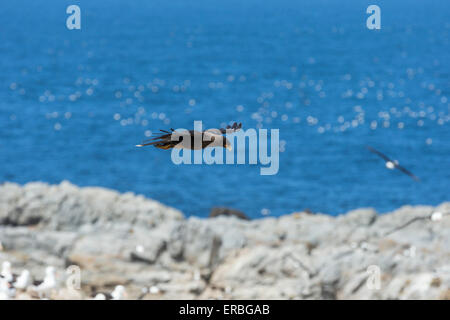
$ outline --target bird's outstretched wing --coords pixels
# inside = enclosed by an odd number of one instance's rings
[[[160,129],[161,132],[166,133],[170,133],[176,131],[172,128],[170,128],[170,130],[171,132],[164,130]]]
[[[240,130],[242,127],[242,123],[239,123],[239,124],[235,122],[232,126],[229,125],[225,128],[221,128],[219,129],[222,134],[228,133],[227,132],[227,130],[231,130],[231,132],[235,132]]]
[[[147,146],[157,144],[163,142],[170,141],[171,136],[170,132],[169,134],[166,134],[155,137],[144,141],[140,144],[139,144],[135,146],[140,147]]]
[[[416,181],[420,181],[420,179],[411,172],[405,168],[397,164],[394,164],[396,168],[400,170],[402,172],[406,174],[412,178]]]
[[[172,128],[170,128],[171,132],[164,130],[159,130],[164,133],[166,133],[150,139],[148,139],[142,142],[141,144],[135,146],[141,147],[144,146],[152,145],[156,145],[158,144],[167,142],[172,141],[171,137],[173,132],[175,132],[176,131]]]
[[[377,155],[386,161],[394,162],[391,159],[382,153],[373,148],[369,146],[367,146],[367,149],[371,152]]]

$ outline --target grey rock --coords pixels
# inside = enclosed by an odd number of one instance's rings
[[[88,298],[100,291],[110,292],[119,284],[126,286],[127,298],[162,299],[430,299],[450,299],[450,203],[444,203],[435,208],[427,206],[405,206],[390,213],[378,214],[372,209],[360,209],[335,217],[318,213],[299,212],[275,218],[269,217],[250,221],[221,215],[213,219],[185,218],[180,212],[149,199],[130,193],[123,194],[102,188],[80,188],[67,182],[56,185],[33,183],[22,186],[12,183],[0,185],[0,262],[11,261],[14,271],[30,270],[34,279],[42,280],[46,266],[52,265],[57,269],[59,288],[52,298],[59,299]],[[65,268],[75,264],[81,268],[81,289],[75,292],[63,286],[68,275]],[[369,270],[378,270],[379,289],[368,285],[375,279]],[[430,220],[431,212],[442,212],[441,219]],[[34,298],[23,291],[16,298]]]
[[[9,183],[3,184],[0,188],[0,225],[40,225],[57,230],[68,229],[76,229],[84,224],[104,224],[110,222],[125,222],[134,225],[153,227],[166,220],[181,220],[184,216],[177,210],[163,205],[153,200],[147,199],[142,196],[137,196],[131,193],[121,194],[108,189],[91,187],[79,188],[65,181],[58,185],[50,186],[43,183],[30,183],[21,188],[17,185]]]
[[[212,267],[218,262],[219,250],[222,243],[221,238],[208,226],[207,221],[203,221],[195,218],[191,218],[186,221],[181,222],[173,228],[168,244],[168,249],[172,258],[180,261],[184,260],[191,264],[201,267]]]
[[[232,217],[232,216],[245,220],[249,220],[251,219],[242,212],[242,211],[234,209],[223,207],[213,207],[210,212],[209,217],[212,218],[220,216]]]

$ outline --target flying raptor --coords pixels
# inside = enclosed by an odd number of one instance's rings
[[[416,181],[419,181],[419,178],[412,173],[410,171],[399,165],[399,162],[396,160],[392,160],[388,157],[379,151],[367,145],[367,149],[371,152],[377,155],[382,158],[385,162],[386,169],[387,168],[391,170],[397,169],[406,174]]]
[[[168,131],[164,130],[160,130],[163,134],[154,138],[145,141],[141,144],[135,146],[139,147],[148,146],[154,145],[153,146],[161,149],[184,148],[182,149],[197,150],[204,149],[208,147],[222,147],[232,151],[232,147],[230,141],[223,136],[223,134],[236,132],[242,128],[242,123],[235,123],[231,127],[229,124],[226,128],[205,130],[201,132],[200,131],[190,130],[176,131],[172,128]]]

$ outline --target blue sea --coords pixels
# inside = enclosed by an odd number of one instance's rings
[[[449,57],[450,5],[449,1],[356,1],[216,0],[170,1],[150,0],[28,1],[2,1],[0,14],[0,182],[9,181],[24,184],[33,181],[56,183],[66,180],[81,186],[102,186],[124,192],[135,192],[182,210],[185,214],[206,217],[213,206],[225,206],[241,210],[253,218],[282,215],[305,209],[335,215],[360,207],[372,207],[384,213],[407,204],[435,205],[450,200],[450,61]],[[278,175],[260,176],[260,165],[174,165],[169,151],[152,148],[135,148],[136,144],[155,135],[159,129],[192,128],[194,120],[202,120],[205,128],[216,128],[235,121],[242,122],[244,128],[279,129],[281,150]],[[422,179],[417,182],[397,170],[387,170],[382,159],[366,150],[367,145],[377,148]],[[370,30],[366,27],[367,7],[375,3],[381,8],[381,30]],[[68,30],[66,8],[74,3],[81,8],[81,30]]]

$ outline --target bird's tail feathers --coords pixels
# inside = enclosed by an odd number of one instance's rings
[[[153,145],[160,143],[162,143],[162,141],[154,141],[152,142],[144,143],[136,145],[136,147],[142,147],[146,146]]]

